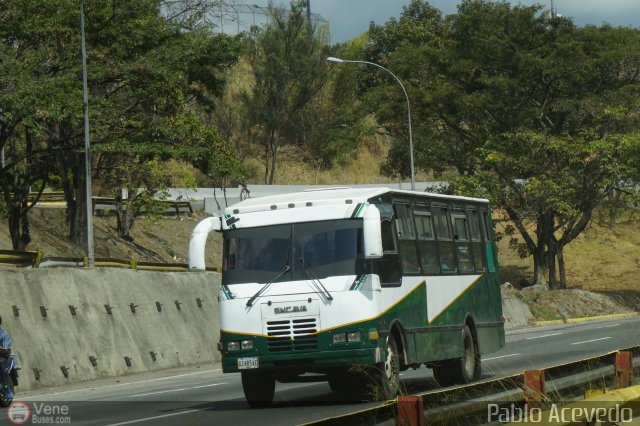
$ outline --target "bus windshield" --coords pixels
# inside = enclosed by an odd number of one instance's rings
[[[222,284],[258,283],[267,283],[288,265],[291,269],[280,277],[277,281],[308,280],[303,264],[312,271],[314,278],[325,278],[329,276],[352,275],[359,273],[363,263],[362,246],[362,220],[342,219],[337,220],[277,225],[261,227],[238,229],[225,231],[224,238],[223,269]]]

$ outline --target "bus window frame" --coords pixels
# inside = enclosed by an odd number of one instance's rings
[[[450,214],[452,221],[453,238],[456,241],[471,242],[470,233],[468,222],[468,217],[467,217],[465,209],[462,209],[456,206],[452,209],[452,213]],[[454,219],[464,219],[464,231],[466,235],[466,238],[461,238],[456,234],[457,229]]]
[[[383,255],[381,258],[372,260],[373,269],[380,279],[380,284],[382,288],[387,288],[400,287],[402,284],[403,271],[401,266],[399,250],[398,237],[396,223],[396,213],[393,201],[384,200],[379,200],[375,204],[377,205],[381,213],[381,224],[386,221],[390,221],[392,239],[394,247],[394,250],[386,250],[383,245]],[[398,281],[388,282],[383,282],[379,271],[380,263],[385,261],[389,262],[394,257],[397,261],[399,273],[399,277]],[[391,216],[388,216],[388,210],[386,206],[390,206]]]
[[[440,257],[438,243],[436,239],[436,233],[431,206],[430,199],[426,199],[424,203],[417,202],[413,204],[413,215],[415,224],[417,245],[419,264],[422,275],[427,276],[442,275],[442,270],[440,262]],[[425,242],[428,244],[432,244],[435,252],[435,259],[437,263],[437,272],[426,271],[423,264],[423,256],[421,242]],[[426,217],[427,216],[431,232],[431,237],[421,237],[418,233],[417,221],[419,216]],[[424,209],[421,211],[418,209]]]
[[[476,273],[472,239],[468,213],[467,215],[469,204],[456,204],[452,206],[452,210],[450,215],[453,233],[458,275],[467,275]],[[465,245],[469,251],[466,261],[471,263],[471,268],[469,268],[463,272],[461,266],[461,254],[459,250],[459,245]],[[456,219],[461,219],[463,222],[464,232],[465,234],[463,239],[458,234],[458,228],[456,225]]]
[[[486,272],[491,273],[496,273],[497,271],[495,266],[497,257],[496,255],[495,242],[493,237],[494,233],[493,229],[489,230],[489,223],[490,219],[493,226],[493,221],[491,220],[490,211],[488,208],[481,208],[479,210],[481,214],[481,220],[482,226],[484,230],[485,242],[485,265]],[[486,255],[486,250],[491,250],[492,258],[493,258],[491,263]]]
[[[459,275],[457,254],[455,248],[455,242],[452,224],[450,216],[452,209],[452,204],[450,203],[436,201],[431,203],[431,210],[434,221],[434,231],[436,242],[440,242],[451,243],[453,248],[453,262],[455,269],[445,270],[442,267],[442,259],[440,245],[437,243],[438,251],[438,256],[440,267],[441,275]],[[449,236],[446,238],[438,236],[438,231],[435,222],[435,215],[436,217],[435,209],[443,209],[444,213],[443,214],[448,228],[447,232]]]
[[[466,210],[468,219],[471,244],[473,253],[472,253],[474,260],[474,269],[476,273],[487,273],[486,243],[487,239],[485,237],[481,207],[476,205],[468,205]],[[478,246],[484,248],[480,250],[481,262],[483,266],[482,271],[476,268],[475,260],[476,258],[476,251]],[[475,216],[478,229],[478,237],[475,237],[471,229],[472,217]],[[470,214],[474,212],[474,215]]]
[[[402,238],[396,231],[397,242],[397,250],[400,263],[401,276],[419,276],[423,274],[420,259],[420,254],[417,241],[417,232],[413,208],[415,203],[412,199],[400,198],[393,198],[392,203],[396,218],[394,222],[396,225],[396,230],[397,232],[397,224],[400,219],[397,206],[406,206],[405,210],[408,215],[408,220],[412,229],[413,236],[403,236]],[[400,246],[400,241],[406,241],[404,242],[412,241],[414,250],[417,269],[416,271],[405,271],[403,263],[403,250]]]

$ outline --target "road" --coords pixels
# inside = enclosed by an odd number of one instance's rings
[[[28,402],[33,413],[37,410],[66,406],[71,424],[94,425],[236,425],[294,425],[370,407],[376,403],[344,401],[344,396],[331,392],[327,383],[277,384],[275,401],[272,407],[259,410],[250,409],[244,400],[239,374],[223,374],[216,364],[199,368],[183,369],[178,371],[147,373],[126,378],[108,379],[42,391],[18,393],[18,400]],[[496,353],[483,357],[483,379],[518,373],[526,369],[538,369],[603,354],[618,349],[640,344],[640,318],[637,317],[514,331],[507,334],[507,345]],[[410,393],[420,392],[435,388],[430,369],[424,368],[404,372],[401,379]],[[0,412],[0,424],[9,424],[5,413]]]

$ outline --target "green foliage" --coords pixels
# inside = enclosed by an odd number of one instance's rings
[[[302,2],[293,2],[290,11],[270,7],[271,24],[258,34],[254,53],[251,59],[254,86],[251,91],[243,93],[247,127],[250,131],[250,138],[263,152],[263,160],[265,164],[265,182],[271,184],[275,181],[278,152],[281,146],[289,145],[310,146],[314,141],[309,139],[316,118],[312,101],[316,99],[328,79],[328,66],[326,60],[328,50],[322,38],[314,34],[306,18]]]
[[[418,0],[412,0],[408,6],[403,6],[403,11],[400,19],[391,18],[385,25],[379,26],[371,22],[368,33],[369,41],[366,46],[366,60],[387,65],[391,56],[404,48],[411,47],[417,48],[427,45],[435,45],[442,40],[444,28],[441,12],[424,1]]]
[[[424,1],[412,0],[410,4],[404,8],[400,19],[391,18],[384,26],[378,26],[372,23],[369,29],[369,40],[363,52],[365,60],[385,66],[399,77],[408,92],[412,108],[414,140],[426,137],[418,122],[416,113],[417,97],[423,96],[422,86],[432,78],[422,63],[421,55],[427,55],[443,43],[446,35],[446,29],[441,12]],[[397,82],[386,73],[372,67],[363,67],[359,72],[358,78],[360,89],[365,91],[363,98],[363,107],[366,112],[375,114],[379,122],[394,140],[394,144],[389,154],[387,163],[382,170],[386,175],[408,177],[410,173],[409,160],[406,100]],[[420,154],[419,146],[414,146],[416,160]]]
[[[168,183],[167,176],[158,176],[159,164],[171,158],[182,159],[211,167],[210,174],[230,175],[229,169],[237,168],[237,161],[217,135],[199,116],[199,112],[212,110],[212,101],[224,88],[223,70],[234,64],[245,45],[243,39],[214,34],[205,27],[190,30],[177,20],[166,19],[161,12],[162,0],[142,0],[133,2],[84,0],[92,148],[94,155],[94,176],[101,188],[118,193],[122,187],[132,189],[143,187],[152,195]],[[28,0],[17,2],[1,2],[0,15],[0,146],[6,146],[8,165],[0,172],[6,205],[17,205],[25,203],[10,201],[15,194],[23,194],[32,184],[40,184],[50,178],[63,190],[69,204],[70,236],[77,241],[83,240],[77,231],[83,229],[76,205],[82,205],[84,193],[83,119],[78,2],[67,0]],[[123,226],[126,231],[134,222],[130,217]],[[241,170],[234,169],[233,179],[241,178]],[[27,211],[23,208],[14,214],[25,216]],[[16,180],[18,171],[23,177]],[[136,202],[145,201],[142,195]]]

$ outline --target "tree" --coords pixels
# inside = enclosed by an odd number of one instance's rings
[[[413,119],[414,138],[420,135],[414,131],[420,128],[417,118],[421,115],[419,97],[427,90],[421,89],[426,84],[431,85],[431,75],[422,63],[416,64],[414,59],[404,56],[408,54],[422,55],[440,48],[444,42],[447,28],[440,11],[422,0],[412,0],[408,6],[403,7],[403,12],[398,20],[392,18],[384,25],[379,26],[371,23],[368,33],[369,40],[364,49],[365,60],[383,65],[393,71],[402,81],[410,97]],[[382,127],[379,131],[387,133],[393,137],[393,144],[386,161],[382,168],[383,173],[392,176],[408,177],[411,171],[409,153],[407,142],[408,134],[406,115],[406,101],[396,82],[389,75],[371,67],[361,69],[360,88],[364,92],[362,96],[364,109],[377,117]],[[420,156],[419,146],[414,146],[416,157]]]
[[[71,18],[60,10],[64,2],[3,2],[0,12],[0,147],[4,149],[5,158],[0,173],[4,202],[14,249],[24,249],[30,240],[27,214],[38,199],[29,199],[29,192],[37,186],[41,192],[53,170],[51,159],[57,148],[49,143],[46,136],[48,123],[56,122],[69,114],[73,92],[71,71],[67,65],[61,66],[58,61],[66,56],[55,49],[61,30],[58,22]]]
[[[225,35],[215,35],[207,28],[185,28],[182,24],[193,21],[170,20],[161,14],[162,0],[143,0],[134,2],[85,0],[92,145],[94,153],[93,176],[98,181],[116,170],[129,170],[126,187],[134,187],[146,181],[148,192],[164,182],[156,172],[158,163],[174,156],[190,159],[189,144],[202,142],[200,137],[192,138],[192,126],[181,127],[182,118],[195,110],[211,108],[210,97],[220,93],[224,84],[219,71],[235,62],[243,43]],[[82,108],[78,3],[70,0],[34,0],[27,2],[6,2],[0,10],[0,62],[0,119],[0,143],[17,149],[8,152],[8,163],[1,170],[5,203],[9,212],[11,230],[20,229],[16,216],[25,218],[29,208],[25,198],[35,181],[43,189],[47,178],[53,175],[65,193],[71,240],[79,244],[86,242],[86,227],[84,153],[82,130]],[[133,219],[121,216],[120,223],[121,236],[128,238]],[[212,139],[206,158],[218,155],[217,140]],[[103,186],[120,195],[120,189],[103,181]],[[201,121],[198,135],[209,128]],[[198,146],[192,150],[202,153],[204,147]],[[19,240],[19,231],[11,232]]]
[[[637,138],[640,79],[640,30],[607,26],[576,28],[570,19],[552,16],[537,6],[512,6],[505,2],[466,0],[459,5],[457,13],[446,18],[443,42],[421,46],[402,46],[389,58],[405,76],[413,79],[418,167],[439,172],[453,168],[460,177],[454,181],[458,192],[486,196],[507,213],[524,242],[518,246],[523,254],[533,255],[536,282],[546,269],[551,286],[566,287],[563,248],[585,228],[606,193],[624,179],[631,167],[628,156],[637,151]],[[389,115],[386,121],[397,127],[402,118]],[[398,159],[391,157],[391,165],[398,170]],[[409,70],[420,70],[415,76]]]
[[[251,61],[253,68],[253,86],[250,92],[244,92],[243,99],[247,116],[247,127],[251,130],[252,138],[262,150],[265,167],[264,181],[268,184],[274,184],[276,176],[278,151],[284,145],[296,145],[303,146],[308,144],[309,129],[313,128],[314,117],[309,113],[308,107],[326,83],[329,75],[326,60],[328,49],[322,36],[313,33],[305,14],[302,1],[291,3],[291,10],[286,12],[282,9],[270,7],[271,22],[264,31],[259,34]]]
[[[154,207],[154,195],[168,185],[168,178],[157,165],[168,158],[182,159],[199,165],[206,174],[214,158],[218,160],[217,166],[223,167],[234,158],[222,150],[221,142],[215,130],[207,126],[198,111],[208,111],[214,106],[210,99],[221,93],[224,82],[219,76],[220,70],[234,63],[242,45],[223,35],[214,35],[205,27],[186,32],[159,17],[152,8],[139,18],[148,24],[134,23],[140,33],[134,44],[139,46],[139,51],[131,57],[132,41],[118,40],[108,44],[106,49],[117,51],[103,56],[120,58],[119,62],[110,67],[98,67],[98,75],[93,77],[100,102],[97,108],[101,116],[97,121],[100,136],[95,143],[102,162],[99,171],[105,170],[104,187],[110,187],[118,201],[118,230],[121,237],[131,240],[130,231],[139,212]],[[130,12],[120,11],[126,20],[136,18]],[[122,199],[121,188],[127,188],[128,198]],[[149,34],[155,34],[157,39],[147,41]],[[114,170],[123,172],[117,180]],[[118,33],[113,37],[119,37],[118,27],[112,30]]]

